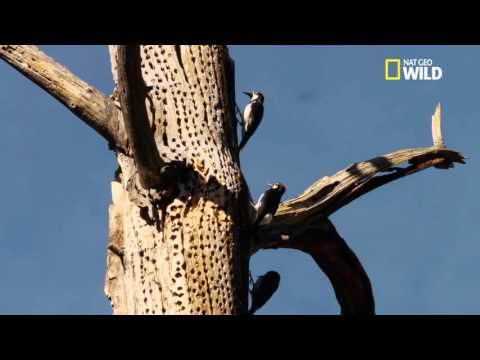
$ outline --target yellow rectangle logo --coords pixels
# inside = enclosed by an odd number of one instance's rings
[[[385,59],[385,80],[400,80],[400,74],[401,74],[400,70],[400,66],[401,60],[399,59]],[[392,64],[390,63],[398,65],[395,67],[397,68],[396,75],[391,75],[389,71],[389,64]]]

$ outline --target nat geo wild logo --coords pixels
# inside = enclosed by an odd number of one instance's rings
[[[433,66],[434,64],[432,59],[419,59],[414,58],[410,59],[385,59],[385,80],[439,80],[442,78],[443,72],[442,68],[438,66]]]

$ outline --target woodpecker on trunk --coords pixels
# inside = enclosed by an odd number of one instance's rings
[[[269,189],[264,192],[260,197],[255,205],[256,215],[254,224],[256,228],[256,226],[269,224],[276,212],[279,206],[281,198],[286,190],[286,186],[281,183],[275,183],[273,184],[269,184]]]
[[[250,102],[246,106],[243,113],[242,126],[242,139],[239,145],[239,151],[243,148],[254,133],[258,127],[262,119],[264,110],[264,98],[263,94],[259,92],[253,91],[252,93],[248,92],[244,92],[244,94],[250,97]]]
[[[248,314],[252,315],[266,303],[273,295],[278,288],[280,280],[280,276],[277,272],[273,271],[268,271],[264,276],[259,276],[257,280],[254,284],[251,291],[252,303]]]

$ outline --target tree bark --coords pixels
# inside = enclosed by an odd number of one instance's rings
[[[106,287],[115,314],[239,314],[247,311],[247,269],[248,249],[242,252],[240,233],[242,220],[240,209],[246,207],[239,203],[247,199],[243,194],[245,189],[236,152],[237,147],[234,105],[230,100],[227,83],[229,56],[224,46],[159,46],[147,45],[141,47],[139,64],[146,90],[141,93],[130,85],[131,99],[143,105],[147,119],[134,119],[137,126],[144,120],[163,163],[184,162],[189,169],[189,176],[177,183],[177,192],[173,198],[164,199],[151,196],[150,187],[136,175],[143,167],[139,156],[129,156],[119,153],[117,157],[120,168],[119,177],[112,185],[113,202],[110,208],[110,241]],[[123,89],[120,59],[121,49],[111,48],[114,77],[117,81],[117,89]],[[141,131],[140,141],[145,144],[146,131]],[[135,139],[130,131],[129,144],[135,144]],[[132,146],[131,152],[137,154],[142,151]]]
[[[110,98],[88,85],[34,46],[0,45],[0,57],[55,97],[107,140],[116,153],[119,167],[112,185],[112,203],[109,209],[109,238],[105,292],[111,301],[113,314],[247,314],[249,257],[260,249],[287,248],[303,251],[309,254],[331,281],[343,314],[374,314],[374,302],[371,284],[359,260],[338,233],[328,217],[334,212],[375,188],[430,167],[449,170],[455,162],[464,164],[464,156],[445,147],[441,130],[441,107],[437,106],[432,121],[433,147],[400,150],[358,163],[316,182],[302,194],[281,204],[271,224],[253,230],[251,224],[251,197],[241,172],[236,131],[234,65],[225,46],[144,45],[140,46],[115,45],[109,46],[115,89]],[[406,161],[410,164],[405,169],[399,166]]]

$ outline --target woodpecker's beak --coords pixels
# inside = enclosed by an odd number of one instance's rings
[[[274,183],[275,184],[268,184],[268,186],[272,189],[277,189],[278,187],[278,185]]]
[[[243,92],[243,93],[251,98],[253,95],[252,93],[248,92]]]

